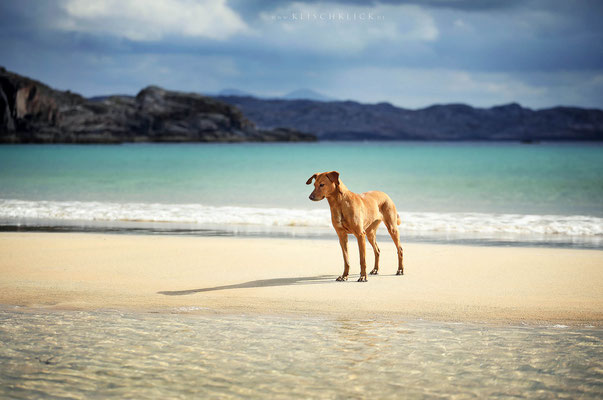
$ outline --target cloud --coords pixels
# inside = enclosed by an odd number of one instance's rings
[[[388,101],[402,107],[417,108],[428,106],[435,103],[469,103],[475,106],[488,107],[494,105],[519,101],[530,106],[545,107],[556,105],[548,102],[548,88],[536,82],[531,82],[506,73],[489,73],[439,68],[427,69],[423,68],[385,67],[365,67],[361,68],[351,68],[330,78],[331,85],[329,92],[335,93],[342,98],[358,99],[362,96],[364,101],[373,102]]]
[[[373,44],[387,42],[391,43],[428,42],[436,40],[439,34],[435,21],[426,11],[415,5],[391,5],[379,4],[368,6],[355,6],[337,3],[309,3],[293,2],[260,14],[261,27],[255,29],[261,32],[266,44],[278,47],[323,53],[344,52],[360,52]]]
[[[348,0],[275,2],[266,0],[202,0],[110,1],[59,0],[52,2],[21,0],[17,2],[0,2],[0,47],[3,51],[2,64],[12,70],[41,80],[57,87],[91,95],[113,93],[135,93],[145,85],[154,83],[171,89],[206,92],[232,87],[260,94],[277,95],[299,88],[310,88],[334,97],[369,102],[388,101],[404,107],[422,107],[434,103],[461,102],[479,106],[488,106],[515,101],[535,109],[561,104],[603,108],[603,44],[603,3],[593,1],[531,0],[527,2],[512,0],[489,0],[477,2],[466,0],[408,0],[403,3],[386,0],[372,1]],[[313,14],[325,13],[350,14],[351,20],[313,20]],[[358,18],[363,13],[384,17],[370,21]],[[285,19],[293,13],[298,15],[296,20]]]
[[[63,0],[60,5],[64,12],[64,16],[55,20],[55,27],[62,30],[123,37],[135,41],[156,41],[168,36],[175,36],[196,37],[223,40],[236,34],[245,32],[249,29],[240,16],[228,7],[225,0],[155,0],[151,1],[141,0]]]

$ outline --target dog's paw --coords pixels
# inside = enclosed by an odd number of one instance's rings
[[[336,281],[346,281],[348,280],[348,276],[346,275],[347,276],[341,275],[343,276],[338,276],[340,277],[336,278]]]
[[[356,281],[359,282],[367,282],[367,277],[365,276],[360,276],[360,278]]]
[[[398,270],[396,273],[396,275],[404,275],[404,274],[403,270]]]
[[[370,270],[370,274],[373,275],[378,275],[378,269],[373,269],[371,272]]]

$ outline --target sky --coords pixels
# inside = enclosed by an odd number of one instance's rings
[[[0,66],[44,82],[57,89],[74,91],[83,95],[132,94],[151,84],[174,90],[210,94],[233,88],[262,96],[280,96],[297,89],[311,89],[332,98],[370,103],[389,102],[400,107],[415,109],[435,104],[463,103],[479,107],[487,107],[514,102],[536,109],[561,105],[603,109],[603,0],[474,0],[356,1],[171,0],[8,0],[0,2]]]

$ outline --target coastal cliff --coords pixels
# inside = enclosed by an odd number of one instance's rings
[[[142,90],[135,96],[111,96],[88,100],[75,92],[55,90],[42,83],[8,71],[0,66],[0,143],[110,143],[133,142],[233,142],[256,141],[316,141],[316,136],[285,128],[259,129],[240,112],[238,108],[215,99],[198,94],[170,91],[154,86],[150,86]]]
[[[527,141],[548,140],[603,140],[603,110],[572,107],[559,107],[537,110],[533,110],[514,103],[488,108],[477,108],[462,104],[435,105],[425,108],[414,110],[396,107],[388,103],[364,104],[352,101],[333,101],[262,99],[249,96],[216,96],[217,99],[238,107],[246,116],[260,127],[267,128],[278,126],[314,132],[320,140],[509,140]]]
[[[264,141],[364,140],[513,140],[526,141],[551,140],[603,140],[603,110],[572,107],[561,107],[533,110],[514,103],[488,108],[477,108],[462,104],[435,105],[415,110],[397,107],[388,103],[364,104],[352,101],[333,101],[262,99],[250,96],[204,96],[200,94],[171,91],[150,85],[135,96],[114,95],[87,99],[77,93],[55,90],[40,82],[8,71],[0,66],[0,143],[110,143],[133,142],[229,142]]]

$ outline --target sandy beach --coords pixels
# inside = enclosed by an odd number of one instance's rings
[[[450,321],[563,323],[600,325],[603,321],[603,252],[595,250],[445,245],[405,243],[405,276],[395,276],[395,252],[391,243],[381,242],[381,276],[370,276],[367,283],[355,283],[359,270],[356,244],[351,241],[352,273],[348,282],[334,282],[342,267],[341,254],[337,240],[315,240],[195,237],[54,233],[1,233],[0,238],[0,304],[65,309],[124,309],[167,312],[176,309],[199,312],[283,313],[343,316],[353,318],[400,317]],[[372,251],[367,259],[370,268],[373,262]]]

